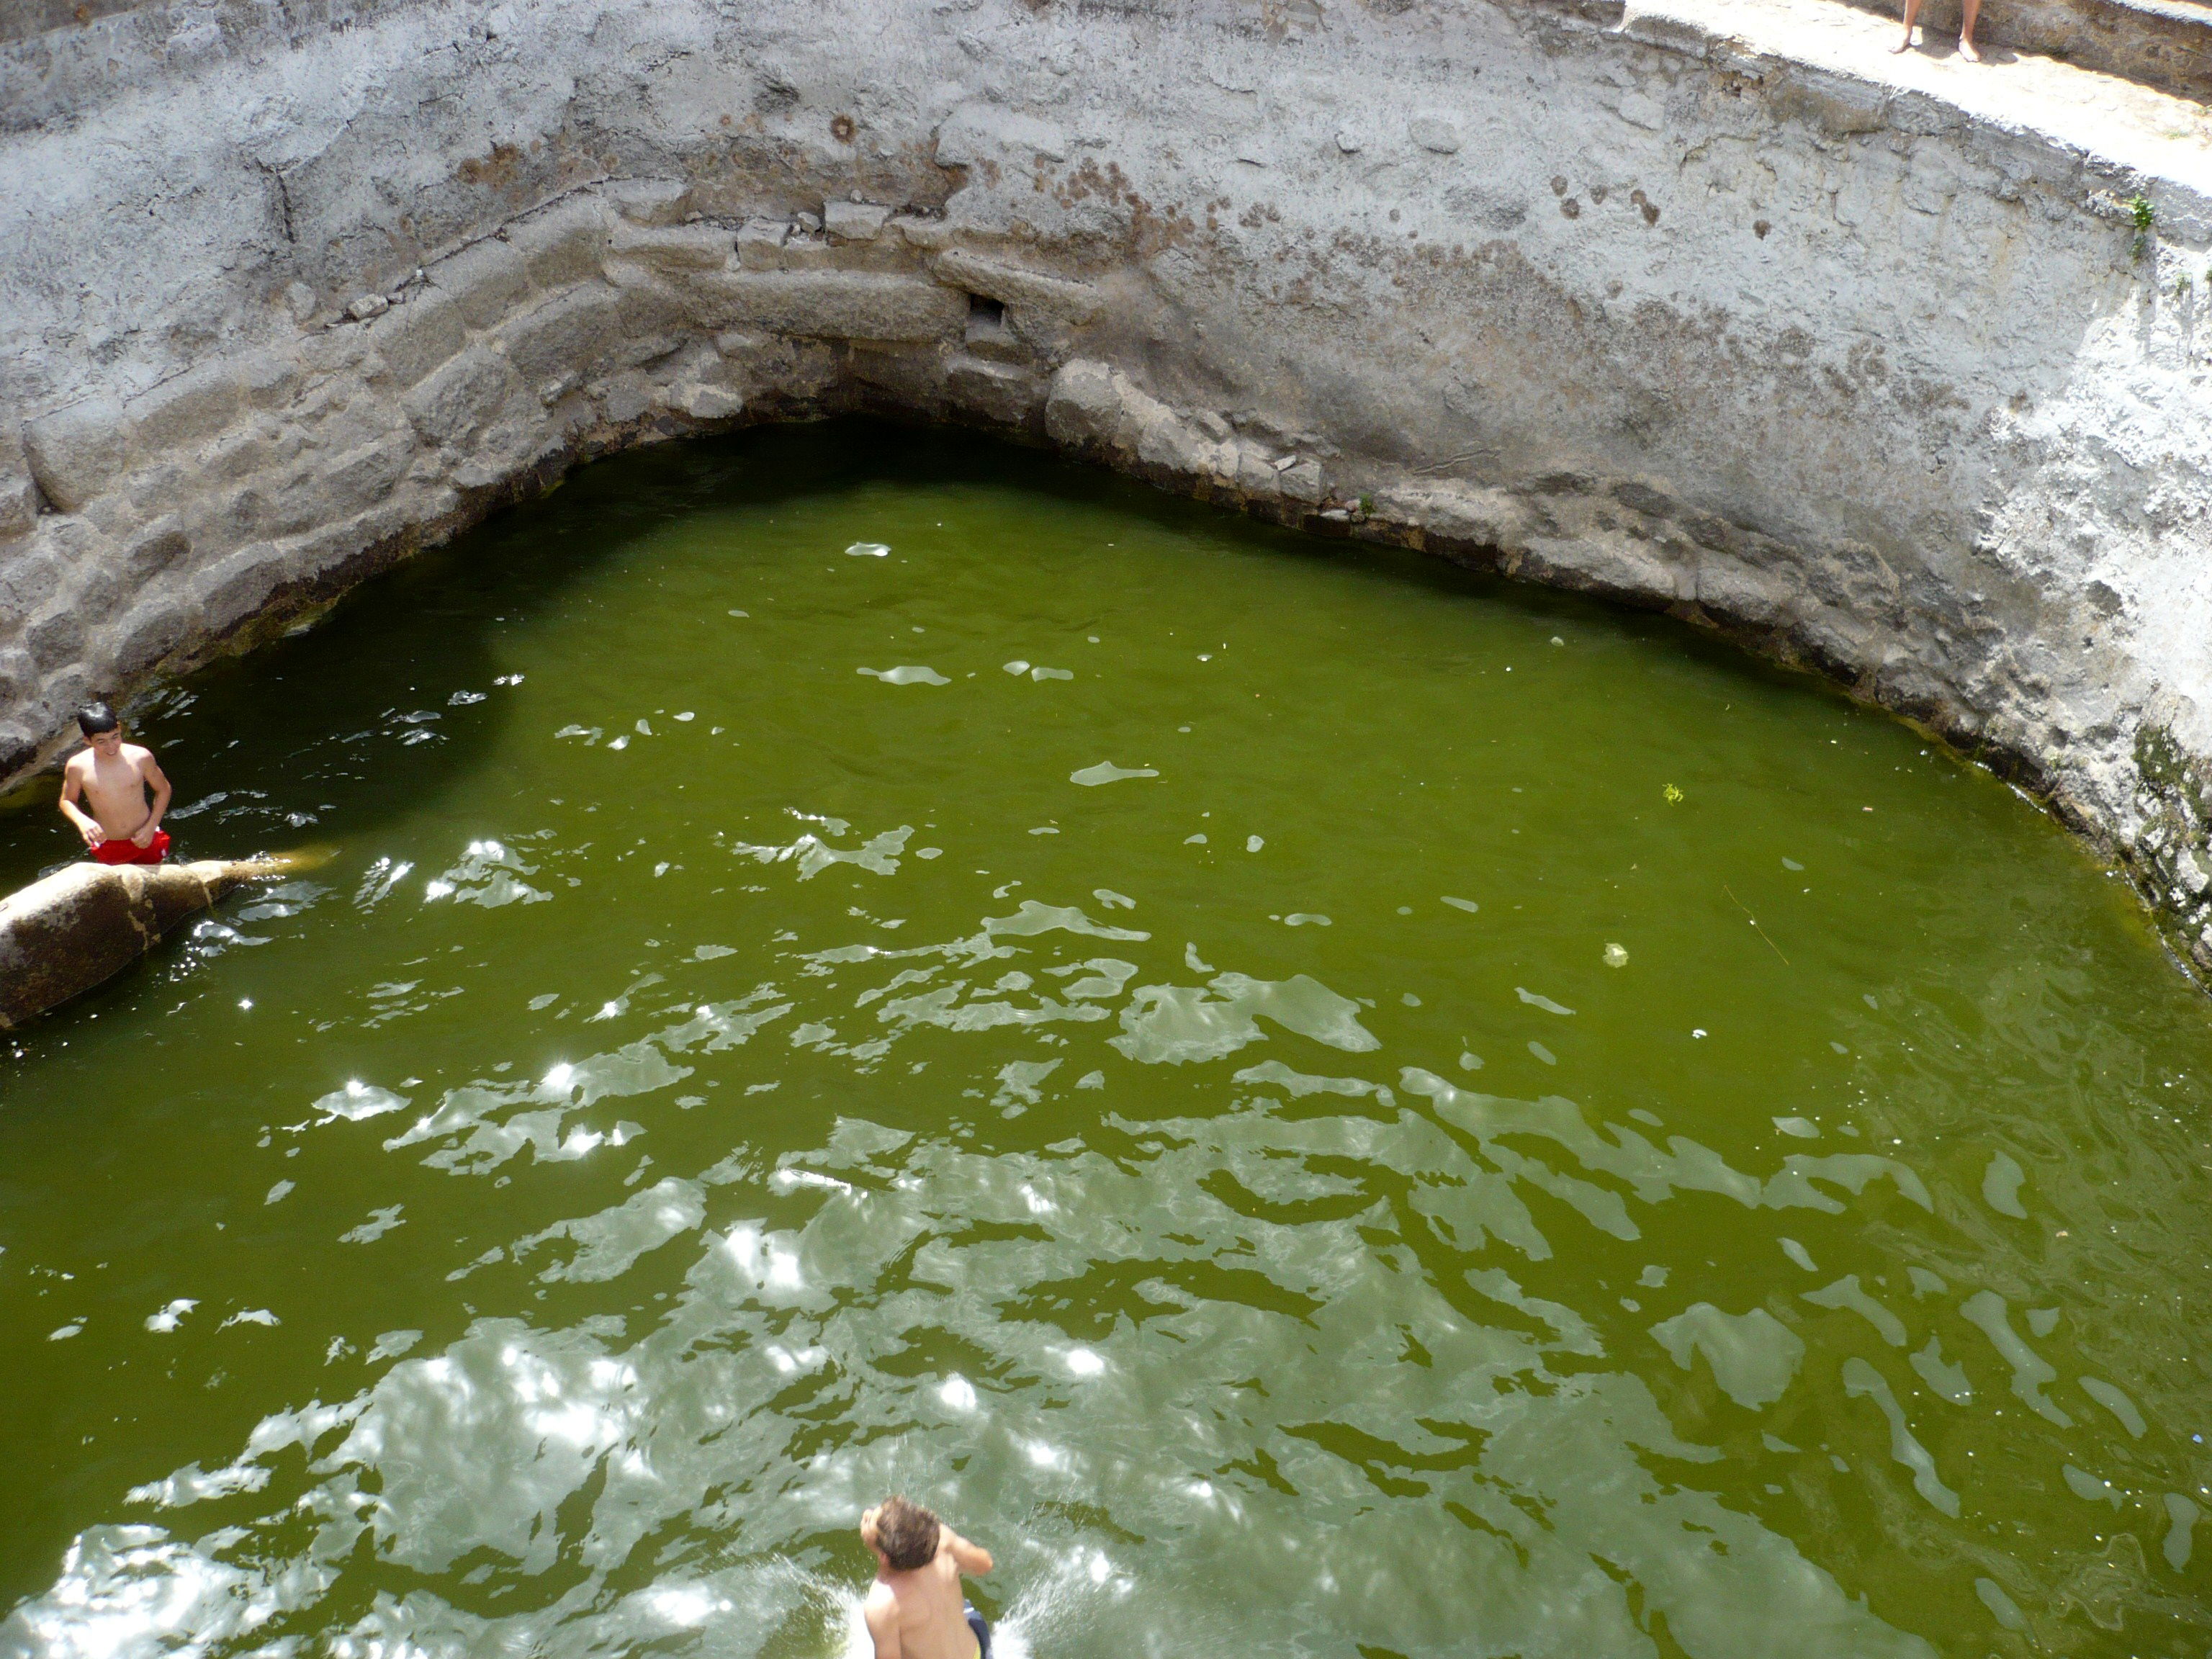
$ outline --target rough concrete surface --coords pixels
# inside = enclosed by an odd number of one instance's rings
[[[860,408],[992,426],[1287,523],[1416,545],[1532,580],[1658,606],[1826,673],[1989,760],[2128,864],[2178,951],[2212,972],[2212,145],[2203,106],[2059,63],[1888,56],[1895,23],[1819,0],[714,0],[239,3],[118,10],[0,46],[0,776],[52,754],[72,704],[234,644],[610,448],[733,423]]]

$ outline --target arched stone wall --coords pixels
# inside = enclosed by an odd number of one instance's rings
[[[1382,0],[713,0],[138,7],[58,26],[26,0],[0,23],[0,775],[51,753],[72,704],[235,641],[608,448],[744,422],[866,407],[1002,428],[1316,530],[1421,544],[1520,576],[1661,606],[1825,672],[1999,764],[2129,863],[2178,949],[2212,969],[2212,485],[2201,315],[2212,331],[2212,157],[2201,108],[2051,64],[1970,82],[1929,61],[1876,57],[1893,25],[1802,0],[1674,7]]]

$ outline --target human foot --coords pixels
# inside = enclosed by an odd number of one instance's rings
[[[1972,63],[1979,63],[1983,61],[1980,54],[1971,40],[1962,37],[1959,43],[1959,55],[1966,61]]]

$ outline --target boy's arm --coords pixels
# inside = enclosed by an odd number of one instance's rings
[[[88,847],[97,848],[105,839],[105,835],[95,820],[83,811],[76,804],[82,790],[82,778],[77,765],[73,761],[65,766],[60,800],[60,811],[76,828]]]
[[[887,1595],[880,1595],[872,1591],[864,1605],[864,1622],[872,1641],[876,1659],[902,1659],[902,1649],[899,1632],[896,1602]]]
[[[951,1554],[955,1563],[962,1573],[970,1576],[985,1576],[993,1571],[994,1559],[988,1551],[965,1539],[948,1527],[941,1527],[942,1544]]]
[[[148,751],[141,767],[141,777],[154,791],[151,814],[147,823],[132,839],[141,848],[149,846],[159,828],[163,815],[173,797],[173,788],[152,754]]]

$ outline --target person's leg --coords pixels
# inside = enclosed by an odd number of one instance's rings
[[[1971,62],[1980,62],[1980,55],[1972,40],[1972,33],[1978,17],[1979,0],[1962,0],[1962,22],[1959,43],[1960,56]]]
[[[1902,39],[1891,49],[1893,53],[1900,53],[1908,50],[1912,43],[1912,33],[1919,8],[1920,0],[1905,0],[1903,19],[1904,23]]]

